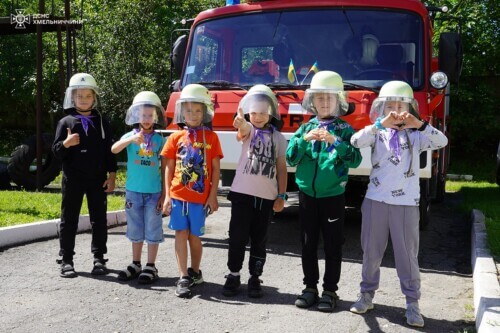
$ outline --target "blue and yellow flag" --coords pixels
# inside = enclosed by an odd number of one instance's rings
[[[295,82],[296,80],[296,75],[295,70],[292,59],[290,61],[288,72],[288,78],[291,83]]]
[[[317,60],[312,66],[309,71],[314,71],[316,74],[319,70]]]

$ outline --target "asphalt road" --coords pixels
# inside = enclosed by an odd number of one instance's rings
[[[293,207],[272,220],[268,245],[268,258],[262,278],[265,297],[256,300],[248,298],[245,291],[248,274],[246,268],[242,271],[242,292],[234,298],[223,297],[221,290],[227,270],[227,234],[230,212],[229,203],[223,202],[220,210],[208,218],[202,266],[205,283],[195,287],[191,299],[179,299],[173,294],[178,273],[175,260],[173,233],[165,227],[166,241],[161,245],[157,265],[161,279],[151,286],[143,286],[133,282],[119,282],[115,276],[131,261],[131,247],[124,234],[125,226],[109,229],[108,252],[110,275],[96,278],[90,274],[92,263],[89,234],[78,234],[75,261],[75,267],[79,275],[76,279],[59,279],[59,269],[55,262],[58,246],[58,240],[47,240],[0,251],[0,282],[0,332],[461,332],[474,326],[473,307],[473,291],[470,262],[470,221],[456,209],[458,199],[455,194],[447,194],[444,203],[432,206],[432,222],[421,234],[420,258],[422,285],[422,297],[420,305],[426,324],[424,329],[412,329],[406,325],[404,315],[405,300],[400,290],[390,246],[382,263],[380,288],[375,297],[375,309],[363,316],[349,313],[349,306],[356,300],[359,287],[362,254],[359,240],[360,226],[359,213],[350,210],[345,229],[344,259],[339,290],[340,302],[335,312],[330,314],[319,312],[314,308],[306,310],[296,308],[293,304],[296,297],[303,287],[300,256],[299,227],[296,211]],[[324,264],[321,259],[320,266],[322,272]]]

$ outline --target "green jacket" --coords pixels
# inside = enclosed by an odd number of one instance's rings
[[[304,141],[304,135],[313,129],[317,128],[321,124],[317,118],[313,118],[307,124],[302,124],[292,137],[289,142],[286,154],[286,160],[290,166],[296,166],[296,180],[299,190],[312,197],[319,198],[339,195],[345,192],[345,187],[348,180],[348,168],[357,168],[361,162],[361,154],[358,148],[354,148],[350,143],[350,139],[354,132],[353,128],[346,122],[336,117],[333,122],[326,127],[328,131],[340,139],[336,147],[325,142]]]

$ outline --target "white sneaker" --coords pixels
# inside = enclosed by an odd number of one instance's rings
[[[418,302],[413,302],[409,304],[407,304],[407,308],[405,316],[406,316],[408,325],[416,327],[424,327],[424,320],[420,312]]]
[[[366,313],[368,309],[369,310],[373,309],[374,307],[373,303],[372,302],[373,298],[369,293],[365,292],[363,293],[358,294],[358,300],[350,307],[350,311],[354,313],[361,314]]]

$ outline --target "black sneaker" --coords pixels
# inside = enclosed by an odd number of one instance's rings
[[[196,273],[192,267],[188,268],[188,274],[191,281],[190,286],[198,285],[204,282],[201,269],[200,268],[199,273]]]
[[[263,296],[261,285],[261,281],[258,276],[251,276],[249,280],[248,281],[248,296],[252,298],[259,298]]]
[[[189,289],[191,281],[190,280],[189,276],[184,276],[177,281],[175,295],[182,298],[186,298],[190,296],[191,296],[191,290]]]
[[[107,263],[108,259],[98,258],[94,258],[93,264],[93,268],[91,272],[92,275],[104,275],[108,274],[108,270],[106,266],[106,261]]]
[[[225,276],[226,280],[226,281],[223,287],[223,291],[222,294],[229,297],[234,296],[238,293],[238,288],[239,288],[241,284],[239,275],[237,276],[230,274],[229,274]]]

